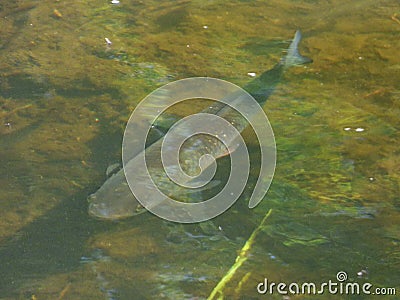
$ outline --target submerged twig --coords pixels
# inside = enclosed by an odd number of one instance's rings
[[[378,89],[373,91],[363,96],[363,98],[368,98],[372,96],[383,94],[386,90],[385,88],[380,88]]]
[[[266,221],[271,214],[273,209],[270,209],[265,216],[257,228],[253,232],[242,248],[238,256],[237,256],[234,264],[216,286],[211,293],[207,299],[208,300],[216,299],[214,298],[219,295],[218,299],[223,299],[223,290],[228,282],[229,282],[236,272],[248,258],[248,254],[254,242],[257,235],[262,229]]]
[[[71,283],[68,283],[60,293],[59,298],[58,296],[58,300],[62,300],[66,294],[69,290],[71,285]]]
[[[391,18],[391,19],[399,24],[400,24],[400,20],[397,18],[397,14],[396,13],[392,15]]]
[[[10,111],[2,113],[4,114],[0,116],[3,117],[7,117],[17,112],[17,111],[26,109],[32,107],[32,104],[29,104],[25,105],[18,107],[15,108]]]

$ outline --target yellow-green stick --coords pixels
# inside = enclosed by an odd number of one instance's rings
[[[236,272],[247,259],[248,257],[248,253],[258,233],[261,231],[264,224],[272,212],[271,208],[267,213],[263,219],[260,224],[253,232],[242,248],[238,256],[237,256],[234,264],[226,274],[220,281],[213,290],[207,299],[208,300],[216,299],[215,298],[218,293],[219,295],[218,299],[223,299],[223,290],[227,284],[231,279]]]

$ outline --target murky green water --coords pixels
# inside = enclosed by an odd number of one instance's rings
[[[247,254],[248,258],[222,290],[226,299],[282,299],[283,295],[258,295],[256,287],[265,277],[274,282],[334,282],[339,271],[348,272],[348,282],[371,283],[375,287],[396,287],[398,292],[400,277],[399,175],[400,171],[399,135],[400,97],[399,83],[400,73],[400,9],[396,1],[121,1],[119,6],[106,1],[15,1],[0,4],[0,166],[0,299],[206,299],[234,263],[240,250],[269,210],[273,209]],[[149,92],[170,81],[191,76],[211,76],[231,81],[242,86],[251,80],[249,72],[261,73],[277,63],[297,28],[304,32],[300,51],[314,60],[313,64],[289,70],[264,108],[274,129],[278,150],[278,161],[274,182],[265,200],[254,211],[246,208],[246,195],[228,212],[213,221],[224,235],[206,235],[198,225],[172,226],[149,214],[114,223],[91,219],[87,214],[86,198],[104,182],[106,167],[120,160],[120,147],[124,126],[132,109]],[[314,299],[369,299],[373,296],[330,295],[326,292]],[[290,299],[311,299],[309,295],[290,295]],[[374,296],[379,298],[396,299],[397,296]],[[105,37],[112,41],[112,46],[106,46]]]

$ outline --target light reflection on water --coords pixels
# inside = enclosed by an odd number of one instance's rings
[[[241,1],[227,2],[150,1],[115,5],[99,1],[69,4],[43,1],[39,3],[13,3],[2,6],[0,102],[1,187],[0,204],[0,252],[4,268],[0,273],[0,298],[9,299],[99,298],[120,299],[160,297],[166,299],[206,298],[232,265],[239,251],[269,208],[273,208],[273,213],[256,240],[248,261],[227,286],[225,292],[230,297],[256,297],[255,284],[266,277],[276,281],[325,281],[333,278],[339,270],[344,270],[355,280],[359,271],[368,268],[368,281],[380,286],[398,286],[399,244],[398,202],[400,161],[398,151],[399,79],[398,36],[400,24],[395,21],[399,5],[394,1],[363,1],[324,3],[279,1],[266,3]],[[257,209],[250,211],[245,207],[245,198],[226,214],[213,221],[227,239],[204,234],[199,226],[171,226],[148,214],[118,223],[111,223],[88,219],[86,197],[103,183],[106,167],[118,161],[123,128],[131,109],[149,92],[168,81],[189,76],[211,76],[229,80],[241,85],[251,80],[249,73],[259,74],[277,63],[297,27],[303,31],[302,52],[313,58],[314,64],[290,70],[265,107],[277,138],[278,162],[274,183],[266,199]],[[87,263],[80,263],[84,257],[92,257]],[[104,43],[106,36],[113,44]]]

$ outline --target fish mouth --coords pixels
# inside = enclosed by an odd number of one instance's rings
[[[96,218],[103,219],[111,219],[110,217],[110,213],[109,208],[102,204],[94,203],[93,202],[89,204],[88,211],[89,215]]]
[[[94,195],[96,194],[92,194],[88,196],[87,200],[89,203],[93,203],[95,201],[97,197]]]
[[[100,219],[115,219],[114,215],[111,212],[111,211],[110,207],[109,207],[103,203],[98,203],[96,202],[97,198],[95,194],[91,194],[87,199],[89,203],[88,212],[88,214],[92,217]]]

